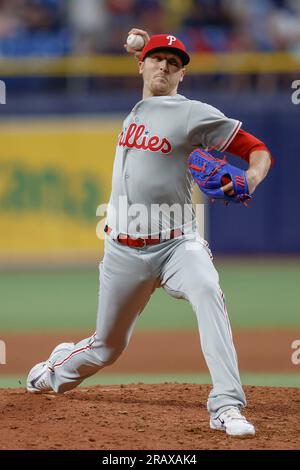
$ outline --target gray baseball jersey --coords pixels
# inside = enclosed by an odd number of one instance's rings
[[[187,157],[194,148],[215,148],[220,151],[225,150],[238,131],[241,125],[239,121],[228,118],[217,109],[207,104],[176,94],[175,96],[155,96],[139,101],[124,121],[123,129],[118,139],[113,172],[112,191],[107,221],[108,225],[113,229],[113,234],[126,233],[135,236],[145,236],[168,232],[169,229],[186,227],[183,232],[187,233],[194,220],[192,205],[192,191],[193,181],[187,166]],[[138,210],[138,205],[148,210],[146,211]],[[126,200],[128,204],[127,212],[125,206]],[[170,213],[169,207],[175,208]],[[186,210],[182,211],[183,206]]]
[[[92,374],[114,362],[127,346],[137,320],[155,289],[162,288],[173,297],[189,301],[197,318],[203,353],[212,378],[213,388],[208,399],[208,410],[213,417],[218,417],[221,412],[233,406],[244,407],[246,401],[240,380],[236,355],[233,343],[223,294],[220,287],[218,274],[212,262],[210,251],[196,231],[190,237],[184,228],[184,236],[159,241],[156,245],[137,248],[122,245],[115,237],[120,233],[142,236],[166,231],[193,222],[193,214],[190,208],[190,222],[186,216],[170,215],[167,206],[190,206],[192,183],[187,167],[188,154],[196,147],[225,149],[240,128],[240,122],[227,118],[218,110],[206,104],[189,100],[179,94],[174,96],[152,97],[138,102],[124,122],[123,130],[118,139],[113,175],[112,192],[107,223],[113,230],[105,239],[105,254],[100,266],[100,287],[96,334],[75,344],[62,345],[50,357],[48,363],[50,387],[59,393],[72,389]],[[135,214],[130,212],[135,206],[151,214],[150,219],[146,216],[139,219],[139,224],[131,224],[126,221],[127,212],[135,222]],[[161,217],[151,211],[154,204],[166,206]],[[119,206],[122,198],[127,200],[128,209]]]

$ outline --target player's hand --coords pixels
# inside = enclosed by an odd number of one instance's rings
[[[256,171],[252,169],[248,169],[246,172],[246,176],[248,184],[249,190],[249,194],[251,195],[255,190],[259,182],[258,179],[257,173]],[[232,181],[221,187],[223,192],[227,194],[227,196],[231,196],[234,195],[233,185]]]
[[[133,34],[137,34],[141,35],[144,39],[145,44],[147,44],[150,39],[150,38],[149,34],[145,31],[140,29],[134,28],[132,28],[128,33],[128,35]],[[124,44],[124,47],[127,52],[135,55],[135,56],[138,60],[141,54],[141,51],[137,51],[133,49],[126,44]]]
[[[231,196],[234,195],[233,184],[234,183],[230,182],[229,183],[221,187],[221,189],[225,194],[226,192],[227,196]]]

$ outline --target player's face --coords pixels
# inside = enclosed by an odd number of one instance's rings
[[[139,63],[139,73],[143,75],[144,85],[144,97],[149,96],[158,96],[175,95],[180,81],[182,80],[185,73],[185,69],[179,56],[168,51],[157,51],[150,54],[146,57],[145,61]]]

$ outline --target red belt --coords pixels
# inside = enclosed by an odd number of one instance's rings
[[[168,239],[161,239],[160,235],[151,237],[143,238],[134,238],[126,234],[119,234],[116,240],[121,244],[126,245],[130,247],[135,247],[142,248],[148,245],[156,245],[167,240],[176,238],[184,234],[180,229],[171,230]],[[106,225],[104,231],[106,233],[109,235],[112,231],[110,227]]]

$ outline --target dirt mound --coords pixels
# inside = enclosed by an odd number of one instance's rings
[[[0,449],[136,449],[152,450],[167,449],[300,449],[300,390],[296,388],[245,387],[248,401],[248,406],[245,414],[256,426],[257,433],[255,437],[243,440],[229,437],[219,431],[209,430],[206,400],[211,387],[206,385],[166,383],[151,385],[140,384],[79,388],[64,395],[49,394],[37,395],[28,394],[24,389],[1,389],[0,394],[0,411],[1,417],[0,440]]]

